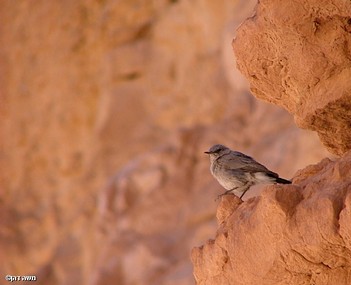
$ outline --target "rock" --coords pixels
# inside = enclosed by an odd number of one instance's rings
[[[349,57],[351,50],[351,40],[350,36],[351,28],[351,3],[340,0],[334,0],[327,3],[316,0],[302,1],[288,1],[283,4],[279,1],[264,0],[259,2],[254,16],[248,19],[239,28],[233,45],[237,60],[238,67],[250,82],[251,90],[256,97],[284,107],[293,115],[298,126],[307,129],[316,131],[324,145],[334,154],[341,155],[351,149],[351,80],[351,62]]]
[[[350,284],[351,254],[350,234],[351,230],[351,213],[349,205],[351,194],[351,151],[336,161],[322,160],[319,164],[307,167],[296,176],[292,185],[273,185],[266,188],[260,197],[255,197],[237,207],[236,197],[229,196],[224,199],[217,209],[217,213],[232,212],[225,220],[218,219],[219,227],[215,240],[211,240],[204,245],[193,249],[191,258],[194,265],[194,273],[197,284],[327,284]]]
[[[206,241],[216,228],[215,211],[217,204],[214,200],[223,190],[210,174],[208,158],[203,153],[210,145],[220,142],[251,155],[288,179],[299,169],[326,156],[327,152],[313,133],[299,130],[288,113],[274,106],[255,100],[248,91],[243,78],[238,78],[230,44],[238,24],[250,14],[255,1],[146,1],[134,0],[112,1],[53,1],[17,2],[4,0],[0,6],[0,50],[1,54],[0,75],[0,137],[0,276],[37,274],[37,284],[85,284],[98,285],[116,283],[120,285],[141,284],[193,284],[192,266],[188,256],[191,248]],[[224,221],[231,211],[223,211],[219,217]],[[258,189],[247,196],[260,194]]]

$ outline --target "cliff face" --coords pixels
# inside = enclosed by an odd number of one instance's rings
[[[261,196],[243,203],[238,198],[231,196],[224,196],[217,210],[217,217],[219,225],[215,240],[208,241],[204,246],[192,249],[192,257],[197,284],[319,284],[351,284],[351,278],[349,273],[351,269],[351,186],[351,152],[336,161],[325,159],[318,164],[306,167],[295,176],[293,185],[283,186],[271,186],[264,190]]]
[[[351,3],[343,1],[271,1],[261,0],[258,5],[254,16],[246,20],[239,29],[233,45],[239,68],[250,81],[252,93],[257,97],[284,107],[294,115],[296,123],[301,127],[317,131],[322,142],[332,152],[343,157],[334,160],[326,159],[315,165],[308,166],[294,175],[293,185],[273,185],[266,188],[260,196],[244,202],[233,196],[224,196],[217,210],[218,229],[214,240],[209,240],[204,246],[193,248],[192,259],[194,266],[194,275],[198,285],[211,284],[303,284],[344,285],[351,284],[351,214],[350,210],[351,194],[351,104],[350,58],[351,44]]]
[[[333,153],[341,155],[351,149],[351,62],[350,58],[351,50],[351,2],[342,0],[324,1],[313,0],[305,1],[287,1],[283,3],[276,0],[262,0],[257,7],[255,16],[247,20],[239,29],[233,45],[237,59],[239,69],[250,81],[252,93],[257,97],[284,107],[293,115],[298,126],[318,132],[320,138],[324,145]]]
[[[83,1],[5,1],[0,4],[0,104],[0,276],[37,274],[37,284],[143,284],[193,284],[192,266],[188,256],[191,248],[206,241],[215,231],[216,196],[223,190],[211,177],[207,157],[202,153],[211,145],[219,142],[251,155],[287,179],[304,166],[318,161],[328,154],[314,134],[297,128],[289,114],[282,109],[253,99],[244,80],[234,68],[231,43],[237,25],[252,13],[253,1],[202,0],[194,1],[87,0]]]

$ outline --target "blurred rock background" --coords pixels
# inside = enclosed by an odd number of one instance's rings
[[[0,137],[0,275],[38,275],[37,284],[168,284],[193,284],[192,267],[189,256],[191,248],[204,242],[216,229],[215,211],[217,204],[214,200],[222,190],[209,173],[209,163],[203,152],[215,143],[222,143],[253,156],[283,177],[291,178],[297,170],[328,155],[313,132],[297,129],[291,116],[284,110],[257,100],[249,92],[248,85],[236,69],[231,44],[237,26],[252,13],[256,1],[203,0],[187,1],[93,0],[79,1],[5,1],[0,5],[0,114],[1,120]]]

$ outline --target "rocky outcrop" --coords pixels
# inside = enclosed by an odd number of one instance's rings
[[[284,107],[293,115],[298,126],[318,132],[320,138],[324,145],[333,153],[341,155],[351,149],[351,59],[351,2],[340,0],[325,1],[313,0],[305,1],[301,0],[295,1],[262,0],[258,4],[255,15],[247,20],[237,31],[237,36],[233,44],[239,68],[251,83],[251,90],[256,97]]]
[[[344,285],[351,284],[351,222],[351,151],[342,158],[335,161],[324,159],[318,164],[306,167],[295,176],[292,185],[284,186],[271,186],[264,190],[261,196],[253,198],[243,203],[234,196],[224,196],[217,210],[217,218],[219,225],[215,239],[209,241],[203,246],[194,248],[192,252],[192,259],[194,266],[194,274],[198,285],[213,284],[243,285],[258,284],[305,284]]]
[[[235,71],[231,43],[236,26],[251,13],[254,1],[203,0],[195,1],[86,0],[68,1],[19,1],[3,0],[0,6],[0,118],[0,275],[38,275],[37,284],[68,285],[72,284],[167,285],[193,284],[192,266],[189,257],[190,248],[205,242],[216,229],[215,213],[217,204],[214,199],[222,190],[209,173],[208,159],[203,153],[210,145],[220,142],[251,155],[287,179],[305,165],[317,162],[327,154],[315,134],[297,128],[289,114],[280,108],[255,100],[247,90],[245,80]]]
[[[301,127],[317,131],[322,142],[330,151],[342,157],[333,161],[327,158],[317,164],[306,167],[294,176],[292,185],[272,185],[263,190],[260,196],[242,202],[235,196],[224,196],[217,210],[217,218],[219,226],[215,239],[209,241],[202,246],[194,248],[191,256],[194,267],[194,275],[198,285],[217,284],[245,285],[256,284],[303,284],[344,285],[351,284],[351,210],[350,206],[351,198],[351,62],[350,58],[351,46],[351,3],[339,0],[329,1],[291,1],[261,0],[257,6],[255,15],[244,22],[238,30],[233,45],[239,69],[249,80],[253,94],[257,97],[284,107],[294,115],[296,123]]]

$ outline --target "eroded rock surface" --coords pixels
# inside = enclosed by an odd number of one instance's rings
[[[296,123],[301,127],[316,131],[324,145],[334,154],[341,155],[351,149],[351,59],[351,2],[340,0],[325,1],[313,0],[305,1],[301,0],[293,1],[261,0],[257,7],[255,15],[247,20],[239,29],[233,45],[237,59],[238,67],[250,82],[253,94],[259,98],[284,107],[294,115]]]
[[[289,178],[303,166],[320,160],[326,153],[315,134],[297,129],[290,114],[281,109],[254,99],[247,90],[244,80],[235,73],[231,43],[236,26],[251,13],[253,1],[142,1],[138,0],[70,1],[19,1],[4,0],[0,6],[0,74],[0,115],[1,119],[0,136],[0,276],[37,274],[37,284],[88,284],[151,285],[193,284],[192,267],[188,254],[193,246],[203,243],[216,230],[215,211],[217,204],[214,200],[222,190],[209,171],[208,158],[202,153],[211,145],[219,142],[249,154],[283,176]]]
[[[224,196],[217,210],[217,218],[220,225],[215,239],[209,241],[203,246],[192,249],[192,259],[194,266],[194,274],[198,285],[213,284],[268,284],[306,284],[345,285],[351,283],[350,271],[351,267],[351,151],[343,157],[335,161],[324,159],[320,163],[306,167],[295,176],[292,185],[284,186],[268,186],[261,195],[242,204],[235,196]]]

